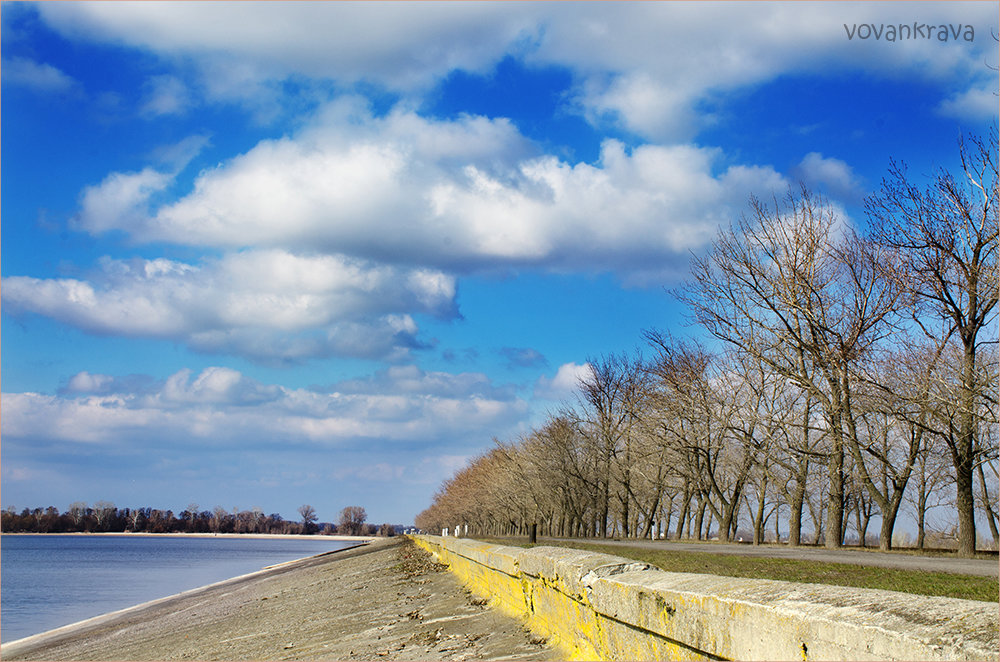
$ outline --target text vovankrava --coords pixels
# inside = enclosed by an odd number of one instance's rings
[[[942,42],[963,40],[970,42],[974,41],[975,35],[974,27],[970,25],[958,24],[945,24],[937,25],[914,22],[910,24],[877,24],[867,23],[847,25],[843,24],[848,39],[852,41],[856,38],[862,40],[873,39],[877,41],[882,40],[890,42],[906,40],[931,40],[936,39]]]

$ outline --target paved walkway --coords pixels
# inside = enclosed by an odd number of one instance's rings
[[[754,546],[746,544],[705,542],[701,543],[668,541],[632,540],[576,539],[575,542],[649,548],[667,551],[683,551],[777,558],[785,558],[821,562],[844,563],[880,567],[930,571],[981,576],[999,577],[1000,560],[962,559],[952,556],[927,556],[896,552],[884,552],[856,549],[829,550],[824,548],[769,545]],[[539,539],[541,545],[545,540]]]

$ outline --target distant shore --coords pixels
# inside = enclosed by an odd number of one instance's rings
[[[182,538],[227,538],[250,539],[295,539],[326,540],[366,542],[372,542],[378,538],[374,536],[355,536],[334,534],[330,535],[320,534],[272,534],[250,533],[198,533],[182,532],[160,533],[138,532],[134,533],[128,532],[56,532],[50,533],[28,532],[9,533],[5,532],[1,535],[23,535],[27,536],[46,535],[75,536],[141,537]]]

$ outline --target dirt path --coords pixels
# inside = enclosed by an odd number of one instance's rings
[[[304,660],[309,659],[362,660],[537,660],[558,659],[558,654],[525,630],[520,623],[483,606],[466,592],[455,577],[410,543],[396,539],[299,561],[25,639],[2,647],[2,659],[85,660]]]

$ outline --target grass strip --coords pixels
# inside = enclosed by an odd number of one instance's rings
[[[807,583],[889,590],[920,595],[948,597],[997,603],[1000,587],[996,578],[927,571],[875,567],[841,563],[819,562],[792,559],[751,557],[702,552],[655,550],[637,547],[545,540],[545,545],[566,547],[602,553],[646,562],[665,571],[708,574],[735,577],[768,579]],[[489,539],[483,541],[513,546],[532,547],[521,539]]]

